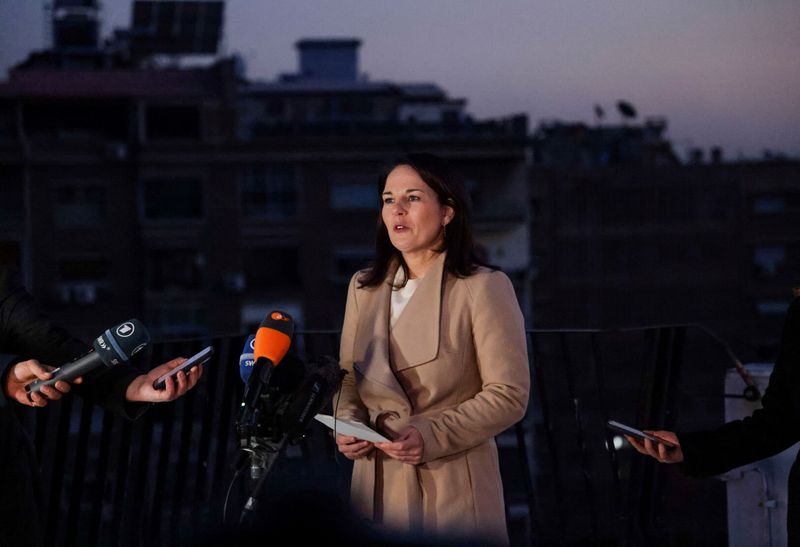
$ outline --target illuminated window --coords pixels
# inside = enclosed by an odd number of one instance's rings
[[[783,213],[785,211],[786,207],[785,199],[781,196],[763,196],[753,199],[753,213],[759,215],[770,215]]]
[[[379,200],[376,185],[372,183],[350,182],[335,182],[330,184],[330,205],[332,209],[341,210],[377,210],[379,206]]]
[[[774,277],[779,271],[781,267],[786,261],[786,249],[782,246],[759,246],[754,249],[754,254],[753,259],[757,275],[764,277]]]

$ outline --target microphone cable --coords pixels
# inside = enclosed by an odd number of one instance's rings
[[[735,369],[745,385],[742,395],[734,394],[722,394],[727,398],[741,398],[753,402],[758,401],[762,395],[755,381],[750,373],[738,358],[729,344],[705,325],[698,323],[672,324],[667,323],[663,324],[646,325],[645,327],[629,327],[606,329],[567,329],[574,332],[589,333],[620,332],[626,332],[639,331],[654,328],[689,327],[696,328],[707,336],[720,347],[732,362]],[[538,332],[560,332],[556,329],[542,329]]]
[[[735,369],[745,385],[742,395],[724,394],[725,398],[742,398],[748,401],[753,402],[758,401],[762,395],[755,381],[750,373],[733,351],[729,344],[708,328],[701,324],[697,324],[696,326],[718,344],[731,360],[733,362]]]
[[[334,427],[332,431],[335,445],[334,458],[337,467],[340,467],[343,462],[340,461],[341,454],[338,448],[338,444],[336,441],[338,433],[337,432],[338,420],[337,416],[339,403],[341,396],[341,385],[336,396],[336,402],[333,408]]]
[[[226,493],[223,509],[222,524],[224,529],[227,524],[227,511],[229,503],[229,499],[234,485],[239,477],[241,473],[246,467],[246,465],[239,465],[236,470],[232,478]]]

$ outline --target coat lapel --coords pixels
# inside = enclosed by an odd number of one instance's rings
[[[442,253],[431,266],[406,306],[391,332],[392,346],[395,367],[400,370],[428,362],[436,358],[438,354],[440,337],[440,320],[442,293],[442,287],[445,253]]]
[[[399,264],[395,262],[389,269],[387,280],[378,287],[365,291],[359,312],[359,319],[354,344],[354,366],[366,379],[379,384],[402,396],[403,400],[407,400],[406,395],[390,366],[389,333],[389,313],[391,286],[388,281],[393,279]]]

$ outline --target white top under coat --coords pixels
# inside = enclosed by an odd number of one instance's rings
[[[390,318],[390,328],[393,328],[403,311],[408,302],[411,298],[416,290],[421,278],[407,280],[406,284],[401,288],[391,290]],[[401,266],[397,271],[393,283],[395,285],[399,284],[404,278],[404,272]]]

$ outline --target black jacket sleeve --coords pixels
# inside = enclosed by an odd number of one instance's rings
[[[691,433],[677,433],[684,455],[683,469],[688,475],[707,476],[722,473],[734,468],[775,455],[800,441],[800,298],[796,298],[790,306],[784,328],[777,358],[767,389],[762,399],[762,408],[757,410],[750,416],[740,420],[729,422],[714,430]]]
[[[63,329],[59,328],[37,310],[30,295],[22,288],[9,289],[0,282],[0,357],[0,380],[4,381],[10,365],[22,359],[36,359],[45,364],[58,366],[71,361],[87,352],[90,346],[71,336]],[[99,368],[86,375],[82,384],[74,386],[73,392],[107,409],[130,418],[135,418],[145,409],[147,405],[127,403],[125,399],[125,391],[130,383],[139,373],[135,368],[120,365],[109,369]]]

